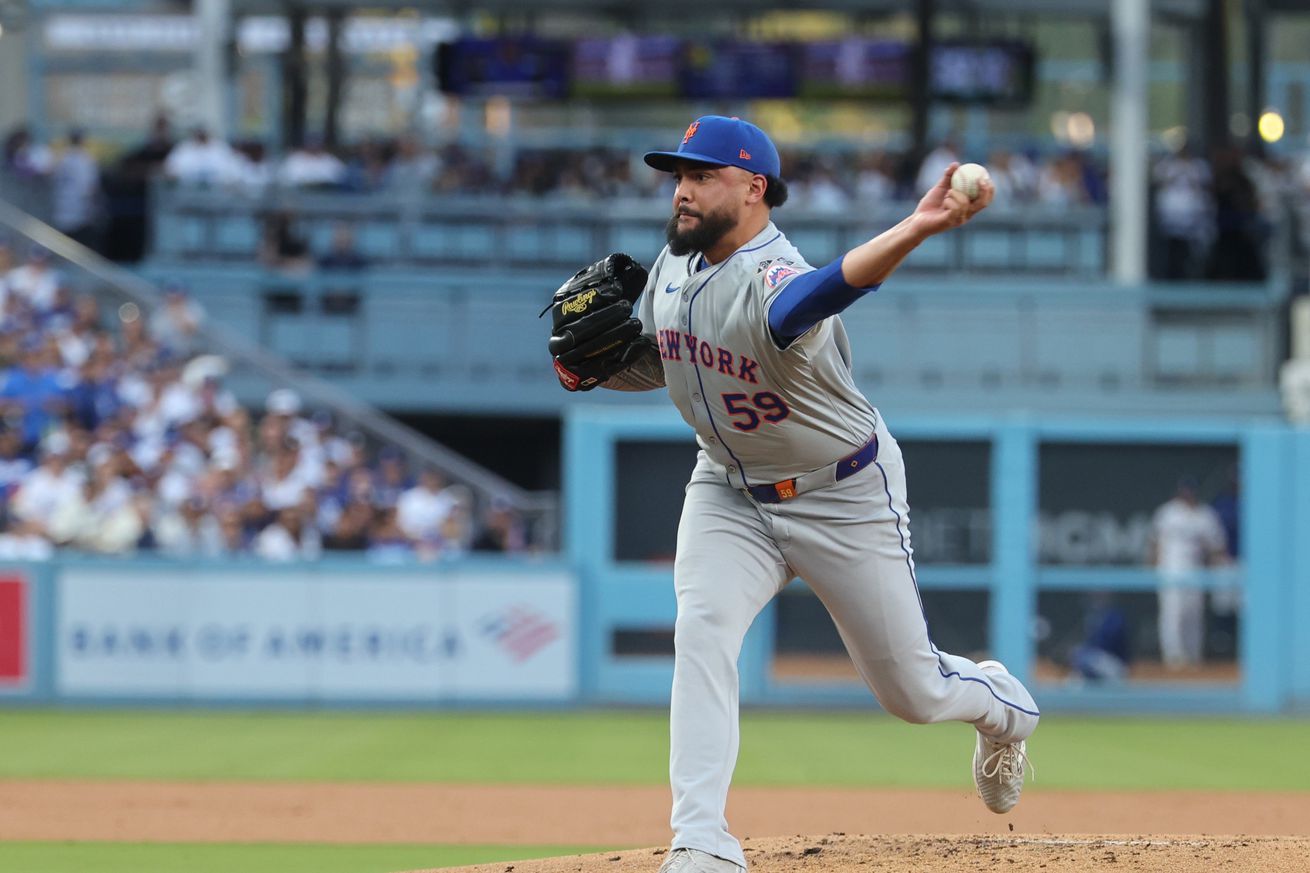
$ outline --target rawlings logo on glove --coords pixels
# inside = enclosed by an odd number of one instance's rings
[[[580,294],[576,297],[566,301],[561,306],[561,314],[566,316],[572,314],[584,314],[587,310],[588,305],[597,297],[598,292],[594,290]]]

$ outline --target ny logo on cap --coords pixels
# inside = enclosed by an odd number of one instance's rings
[[[699,121],[693,121],[687,129],[681,144],[686,144],[696,133],[699,127]]]

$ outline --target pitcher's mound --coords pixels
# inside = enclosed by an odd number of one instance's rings
[[[981,836],[878,836],[835,834],[822,837],[769,838],[742,842],[754,873],[935,873],[976,873],[981,870],[1009,873],[1072,873],[1084,871],[1153,871],[1157,873],[1210,873],[1214,871],[1277,873],[1302,873],[1310,869],[1310,839],[1289,837],[1123,836],[1054,835],[1013,837]],[[447,873],[656,873],[666,849],[640,849],[599,854],[499,863],[447,869]]]

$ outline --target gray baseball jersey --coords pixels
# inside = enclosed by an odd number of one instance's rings
[[[828,317],[783,350],[776,345],[768,326],[768,308],[776,296],[798,275],[813,270],[771,221],[760,234],[719,264],[701,268],[701,255],[673,256],[666,247],[653,266],[638,312],[646,334],[658,344],[669,394],[685,420],[695,429],[700,446],[730,484],[739,487],[778,482],[827,465],[859,448],[873,435],[877,412],[856,387],[852,376],[849,343],[839,316]]]

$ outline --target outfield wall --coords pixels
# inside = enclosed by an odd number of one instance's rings
[[[335,558],[308,565],[70,559],[0,566],[0,701],[51,704],[422,706],[667,704],[674,609],[671,555],[682,491],[696,449],[683,422],[670,410],[579,406],[568,418],[565,440],[565,556],[555,561],[472,557],[406,567]],[[1044,710],[1246,713],[1310,712],[1310,432],[1272,423],[892,418],[889,423],[906,453],[919,584],[934,637],[945,649],[997,657],[1030,682]],[[1210,593],[1236,592],[1234,647],[1222,674],[1074,684],[1049,672],[1060,621],[1077,622],[1085,595],[1152,603],[1159,579],[1133,559],[1149,529],[1149,512],[1181,473],[1198,471],[1212,478],[1231,466],[1240,487],[1240,547],[1236,565],[1197,577]],[[779,668],[811,597],[797,582],[765,608],[748,635],[740,660],[742,701],[748,705],[873,706],[872,695],[850,678],[789,673]]]
[[[976,627],[979,638],[956,651],[998,658],[1031,683],[1044,710],[1273,713],[1310,709],[1310,432],[1268,421],[1100,419],[1009,417],[900,417],[889,413],[889,427],[905,449],[919,586],[931,617],[933,599],[970,605],[960,624]],[[696,450],[686,427],[673,410],[579,407],[568,417],[565,441],[566,544],[582,581],[582,689],[592,699],[649,703],[667,698],[669,659],[651,655],[670,645],[675,611],[669,553],[683,488]],[[1222,475],[1231,467],[1240,497],[1240,547],[1235,565],[1197,575],[1195,585],[1235,596],[1235,647],[1227,675],[1196,674],[1174,677],[1159,671],[1144,681],[1074,682],[1039,671],[1050,605],[1072,594],[1153,602],[1160,580],[1142,561],[1153,509],[1169,497],[1180,474]],[[872,696],[857,682],[794,677],[779,669],[778,645],[792,584],[762,612],[746,638],[740,664],[742,701],[766,705],[869,705]],[[929,622],[934,637],[959,629]]]

